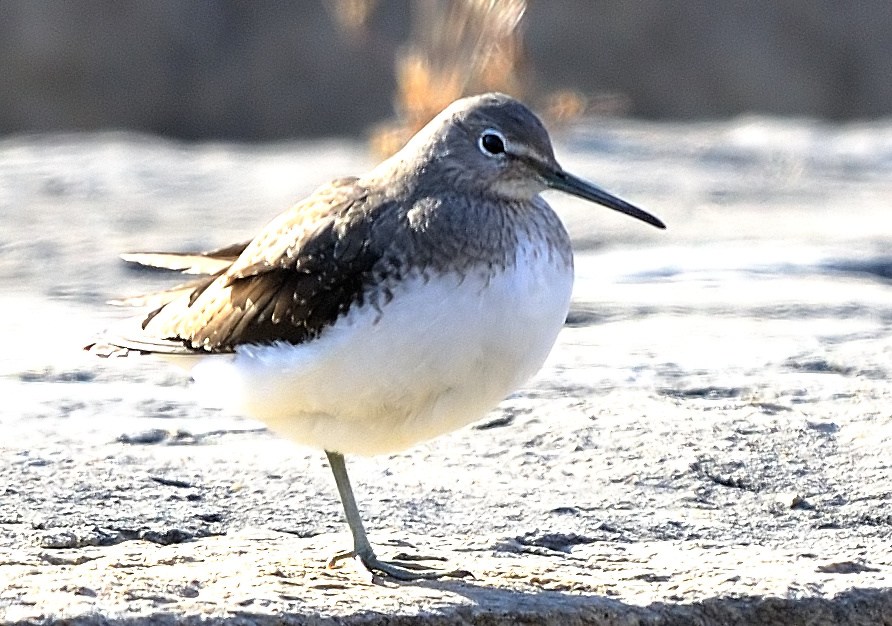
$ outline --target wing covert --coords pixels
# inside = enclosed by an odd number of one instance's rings
[[[189,293],[163,305],[151,313],[144,323],[145,334],[167,342],[178,341],[188,349],[199,352],[230,352],[238,345],[248,343],[260,344],[281,341],[298,344],[313,338],[355,304],[362,301],[364,289],[383,251],[370,241],[374,215],[385,209],[385,205],[371,201],[365,189],[357,185],[355,179],[342,179],[326,186],[274,220],[248,245],[226,270]]]

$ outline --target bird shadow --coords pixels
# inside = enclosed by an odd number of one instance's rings
[[[590,624],[595,625],[640,624],[667,626],[698,624],[737,624],[786,625],[794,623],[863,624],[883,623],[892,612],[892,588],[854,588],[830,597],[781,597],[757,595],[738,595],[716,596],[690,601],[657,601],[646,604],[635,604],[602,594],[576,591],[507,589],[471,579],[442,579],[398,584],[423,586],[455,597],[456,601],[433,606],[420,614],[404,617],[372,611],[363,611],[361,622],[371,618],[385,619],[387,624],[432,624],[443,623],[482,624]]]

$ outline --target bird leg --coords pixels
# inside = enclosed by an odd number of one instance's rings
[[[403,560],[385,561],[378,559],[367,537],[353,494],[346,468],[343,454],[325,451],[335,479],[347,521],[353,537],[354,546],[352,551],[341,552],[333,556],[328,563],[329,568],[335,567],[338,562],[345,559],[358,557],[366,569],[373,573],[378,572],[399,580],[434,579],[444,577],[459,577],[470,576],[469,572],[462,570],[443,570],[429,567],[412,562],[412,557],[403,556]]]

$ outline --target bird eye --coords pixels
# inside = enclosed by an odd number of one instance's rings
[[[488,129],[480,135],[478,143],[481,152],[488,156],[496,156],[505,153],[505,140],[503,135],[497,131],[492,129]]]

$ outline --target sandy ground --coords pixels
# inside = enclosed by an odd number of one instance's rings
[[[237,241],[326,178],[361,171],[371,164],[359,144],[191,145],[129,135],[22,137],[0,140],[0,512],[0,624],[275,623],[890,624],[892,616],[892,124],[829,126],[806,121],[748,118],[725,123],[676,125],[611,122],[581,125],[557,136],[557,154],[567,168],[653,211],[670,225],[665,234],[575,200],[550,195],[577,242],[578,277],[571,316],[545,369],[480,424],[389,457],[347,459],[370,534],[384,554],[410,550],[440,555],[473,573],[472,579],[403,584],[371,579],[353,563],[326,571],[326,558],[350,542],[324,454],[276,439],[255,422],[196,404],[182,371],[151,359],[97,360],[78,348],[123,312],[105,306],[106,299],[168,284],[165,276],[128,269],[115,255],[128,250],[209,248]]]

